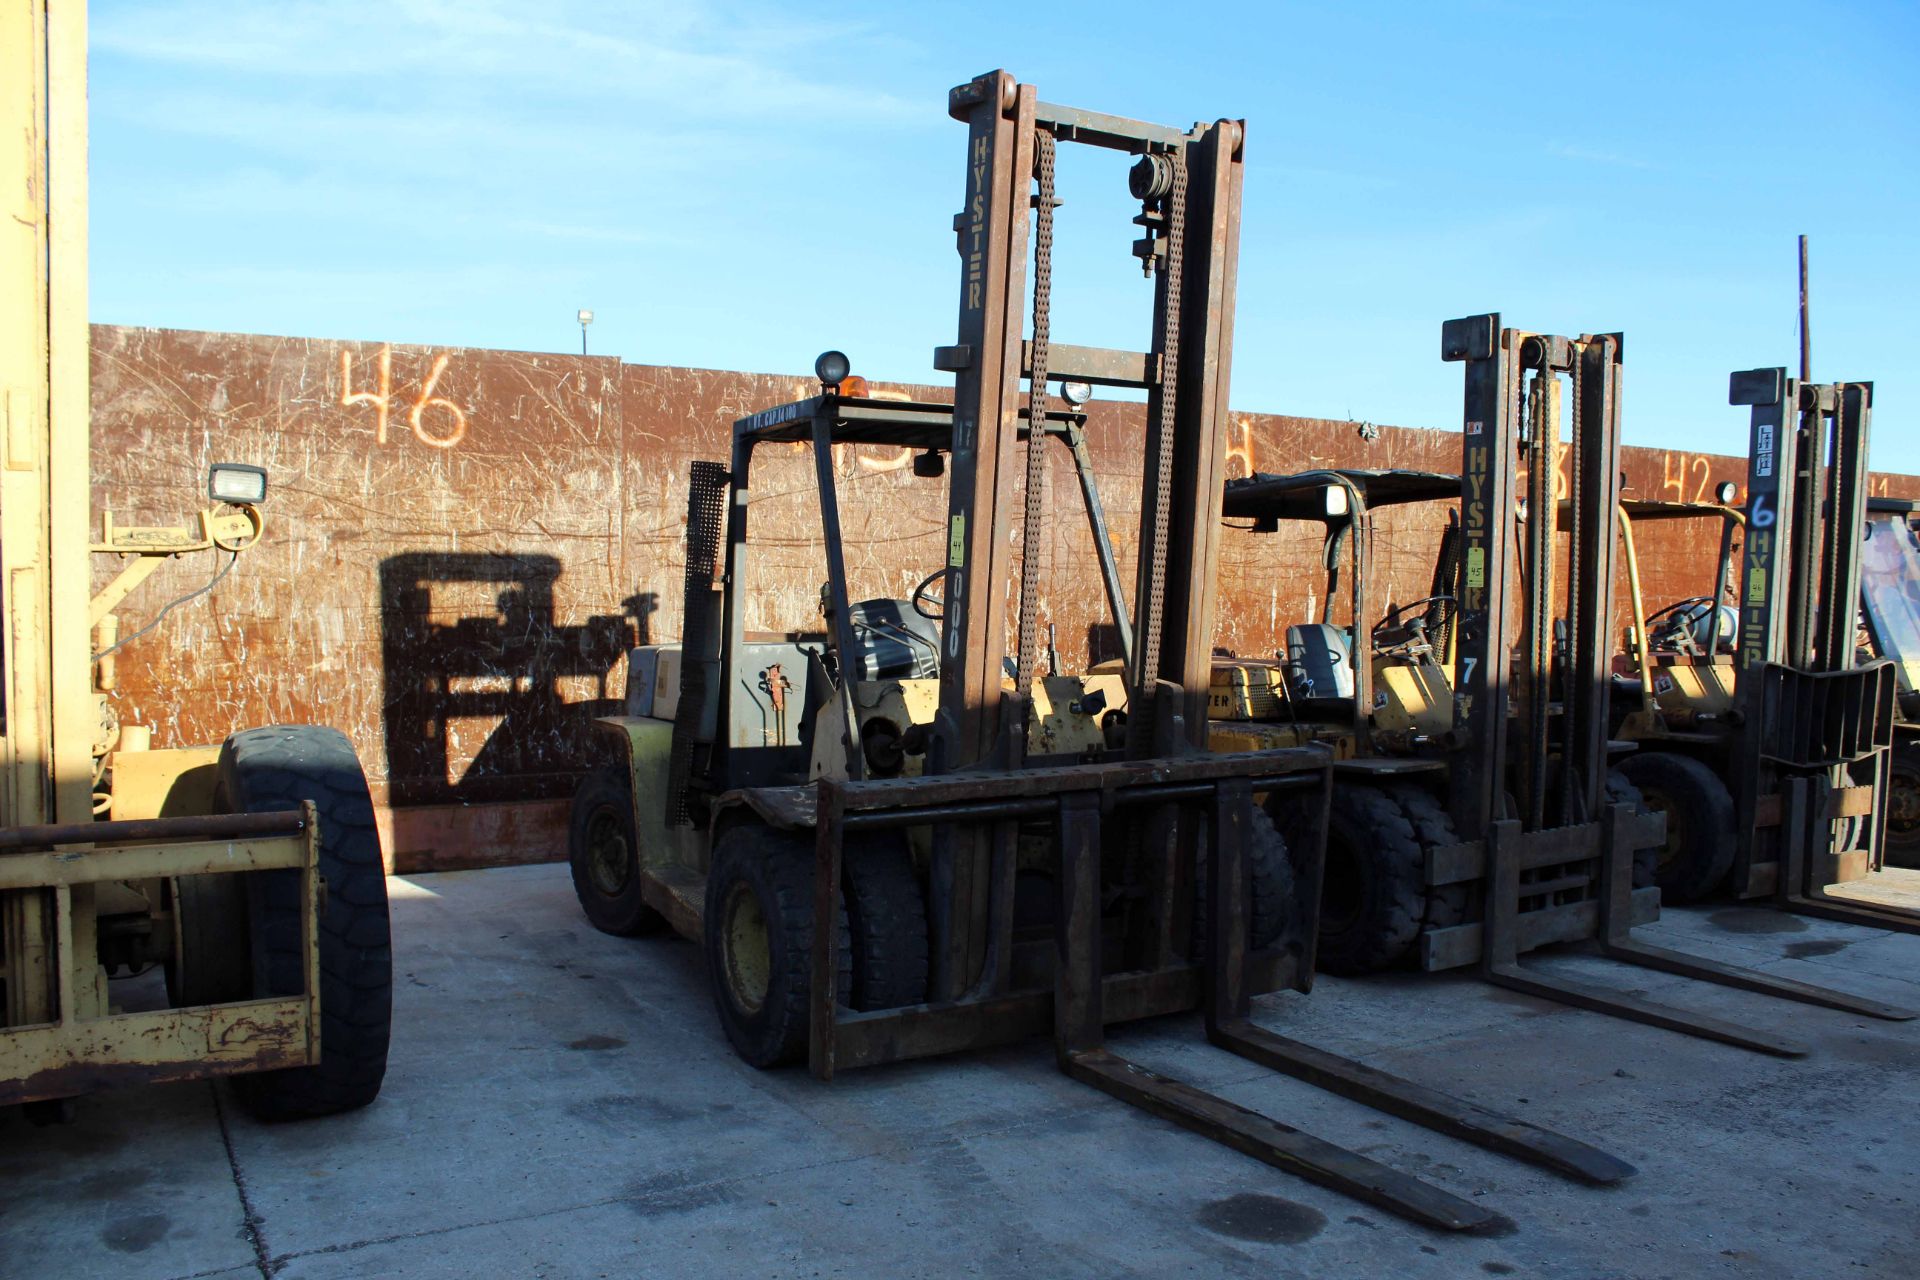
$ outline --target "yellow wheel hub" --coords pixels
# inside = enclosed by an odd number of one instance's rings
[[[770,940],[766,920],[757,896],[749,885],[737,881],[729,890],[723,909],[721,942],[725,976],[731,998],[744,1013],[755,1014],[765,1003],[770,985],[771,965]]]

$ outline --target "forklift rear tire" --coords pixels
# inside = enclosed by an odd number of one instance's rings
[[[576,896],[590,923],[600,931],[617,936],[638,936],[657,933],[666,928],[667,920],[644,901],[629,771],[619,764],[610,764],[585,777],[575,794],[570,811],[568,847],[571,877]]]
[[[1653,812],[1639,788],[1629,779],[1615,769],[1608,772],[1605,782],[1605,798],[1607,802],[1626,804],[1637,814],[1647,814]],[[1657,885],[1659,861],[1665,845],[1648,845],[1634,850],[1633,869],[1633,886],[1636,890]]]
[[[1726,784],[1701,761],[1668,750],[1632,753],[1616,769],[1640,791],[1646,808],[1666,815],[1667,829],[1665,845],[1657,851],[1654,878],[1667,905],[1696,902],[1719,890],[1733,864],[1737,841],[1732,797]]]
[[[1332,793],[1322,894],[1317,968],[1339,976],[1378,972],[1404,961],[1418,937],[1428,908],[1424,878],[1424,851],[1414,827],[1392,795],[1377,786],[1337,784]]]
[[[716,842],[707,881],[703,918],[703,946],[722,1029],[740,1057],[756,1068],[770,1068],[804,1060],[808,1050],[814,911],[814,844],[809,833],[778,831],[756,823],[743,823],[727,829]],[[849,932],[844,911],[838,924],[838,1004],[850,1004],[851,964]]]
[[[316,1065],[236,1076],[234,1090],[249,1111],[265,1121],[324,1116],[368,1105],[380,1093],[389,1048],[392,995],[391,944],[385,872],[370,795],[362,768],[349,740],[335,729],[315,726],[278,726],[237,732],[223,743],[218,764],[218,790],[230,812],[255,813],[293,809],[307,799],[316,805],[319,830],[319,870],[324,886],[318,933],[322,1057]],[[306,987],[299,873],[290,870],[253,873],[248,889],[255,992],[262,997],[298,996]]]
[[[928,929],[925,896],[904,836],[896,834],[847,841],[844,853],[844,892],[852,958],[850,1007],[863,1012],[925,1003],[928,981]]]

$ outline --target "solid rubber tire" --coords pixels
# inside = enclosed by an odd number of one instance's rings
[[[1909,868],[1920,867],[1920,821],[1903,831],[1895,825],[1893,818],[1895,802],[1903,792],[1920,807],[1920,745],[1904,740],[1891,753],[1888,780],[1888,805],[1883,820],[1886,826],[1885,859],[1888,865]]]
[[[1422,848],[1422,881],[1425,862],[1433,849],[1459,843],[1461,839],[1443,802],[1427,788],[1416,784],[1402,783],[1383,788],[1398,804]],[[1471,883],[1426,886],[1423,931],[1449,928],[1471,922],[1474,912],[1474,897]]]
[[[1377,786],[1336,782],[1330,803],[1317,969],[1340,976],[1379,972],[1406,960],[1428,914],[1424,878],[1425,855],[1414,828],[1394,796]],[[1328,892],[1343,882],[1335,876],[1347,876],[1354,908],[1347,919],[1331,918],[1326,908]]]
[[[752,1066],[765,1069],[802,1061],[807,1056],[812,972],[814,845],[811,833],[778,831],[752,821],[730,827],[716,840],[707,881],[702,945],[722,1029],[738,1055]],[[749,1011],[736,1001],[726,981],[722,910],[734,883],[743,881],[756,898],[768,931],[769,987],[759,1009]],[[850,1001],[851,973],[850,941],[844,911],[838,929],[837,1003],[844,1005]]]
[[[321,1060],[312,1066],[235,1076],[234,1088],[242,1103],[260,1119],[287,1120],[328,1115],[368,1105],[380,1093],[389,1049],[392,1002],[391,936],[384,866],[365,774],[349,740],[337,730],[316,726],[277,726],[234,733],[222,746],[218,766],[218,788],[232,812],[251,813],[291,810],[307,799],[315,803],[319,827],[319,869],[325,889],[319,924]],[[255,991],[262,996],[296,996],[305,989],[305,959],[300,918],[300,875],[291,870],[254,873],[249,888]]]
[[[1291,933],[1295,922],[1295,877],[1291,850],[1271,815],[1255,806],[1249,831],[1250,903],[1249,949],[1256,951],[1270,949]],[[1192,955],[1204,958],[1210,933],[1208,926],[1208,858],[1203,839],[1195,869],[1192,929]]]
[[[1605,798],[1607,802],[1625,804],[1638,814],[1655,812],[1648,806],[1642,791],[1616,768],[1609,771],[1605,780]],[[1656,844],[1639,847],[1634,851],[1633,866],[1633,886],[1636,890],[1655,886],[1658,882],[1659,859],[1664,846]]]
[[[843,886],[851,951],[850,1006],[859,1012],[923,1004],[928,990],[929,948],[925,896],[904,837],[897,834],[848,839],[843,854]]]
[[[1615,769],[1639,790],[1646,808],[1666,813],[1668,837],[1654,875],[1666,904],[1685,904],[1701,900],[1720,888],[1732,866],[1737,848],[1733,802],[1728,786],[1701,761],[1670,751],[1642,751],[1628,756]]]
[[[630,778],[624,765],[609,764],[583,778],[570,807],[568,844],[570,873],[576,897],[589,921],[598,930],[616,936],[638,936],[658,933],[667,927],[667,920],[643,900],[640,867],[640,850],[635,826]],[[627,845],[628,880],[618,895],[609,895],[593,882],[587,833],[598,817],[615,822]]]

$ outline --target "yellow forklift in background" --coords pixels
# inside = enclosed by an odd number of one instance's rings
[[[111,1085],[233,1075],[242,1101],[263,1118],[307,1117],[362,1106],[378,1094],[386,1063],[392,971],[384,871],[366,780],[349,741],[334,729],[287,725],[235,733],[222,744],[152,749],[150,728],[120,723],[114,707],[115,664],[173,608],[211,590],[261,534],[266,472],[243,464],[216,464],[208,474],[209,505],[187,528],[120,527],[104,512],[98,541],[90,540],[89,395],[86,248],[86,36],[84,4],[9,0],[0,5],[0,45],[21,75],[0,79],[0,117],[15,140],[0,159],[9,217],[0,220],[0,450],[0,955],[0,1105],[23,1104],[33,1120],[62,1119],[76,1096]],[[167,559],[206,554],[220,563],[207,586],[165,606],[143,630],[120,638],[113,610]],[[102,590],[90,594],[95,556],[115,557],[124,567]]]

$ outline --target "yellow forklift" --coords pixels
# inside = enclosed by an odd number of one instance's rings
[[[948,110],[968,127],[965,204],[955,223],[962,266],[959,335],[934,360],[957,380],[952,404],[874,400],[837,351],[816,362],[820,394],[737,420],[728,461],[693,463],[689,496],[683,641],[630,655],[627,714],[601,721],[610,758],[576,793],[570,842],[573,883],[588,920],[613,935],[678,933],[702,946],[720,1027],[741,1058],[759,1068],[806,1061],[815,1076],[1051,1034],[1066,1074],[1253,1157],[1430,1226],[1461,1231],[1493,1223],[1492,1211],[1119,1056],[1107,1028],[1161,1014],[1201,1011],[1211,1043],[1411,1120],[1593,1184],[1619,1181],[1632,1167],[1594,1148],[1278,1035],[1252,1022],[1253,994],[1311,988],[1330,752],[1318,747],[1214,753],[1205,741],[1244,126],[1230,119],[1181,130],[1048,103],[1001,71],[955,88]],[[1124,172],[1142,234],[1133,247],[1153,280],[1152,336],[1144,351],[1072,347],[1050,339],[1056,148],[1072,142],[1133,158]],[[907,598],[864,594],[841,534],[835,450],[868,445],[913,451],[917,504],[944,511],[939,561]],[[1045,453],[1056,443],[1073,455],[1124,662],[1081,674],[1041,660]],[[1132,593],[1122,584],[1081,435],[1093,384],[1145,391],[1145,471]],[[768,543],[792,545],[794,518],[755,506],[796,485],[777,468],[796,446],[810,455],[826,582],[817,615],[753,631]],[[1258,799],[1281,795],[1304,817],[1283,837]]]
[[[208,469],[208,505],[185,527],[125,527],[102,512],[98,539],[91,538],[86,237],[85,5],[7,0],[0,7],[0,41],[18,74],[0,81],[0,115],[14,144],[0,161],[10,217],[0,221],[0,385],[4,397],[5,459],[0,471],[0,1067],[0,1105],[23,1104],[35,1120],[63,1119],[77,1096],[105,1086],[232,1075],[241,1101],[264,1118],[300,1118],[366,1105],[379,1092],[387,1053],[391,982],[384,870],[365,778],[347,738],[332,729],[290,725],[237,732],[220,745],[154,747],[149,727],[119,721],[114,666],[174,608],[211,589],[262,534],[267,475],[260,467],[222,463]],[[209,585],[168,604],[141,630],[121,637],[114,609],[161,564],[185,556],[215,562]],[[90,591],[96,559],[122,566],[100,591]]]
[[[1217,751],[1318,743],[1336,751],[1317,958],[1334,972],[1367,973],[1410,963],[1428,971],[1473,966],[1492,982],[1560,1001],[1773,1054],[1800,1054],[1797,1042],[1632,997],[1547,979],[1521,965],[1520,957],[1547,944],[1593,941],[1608,957],[1744,989],[1887,1019],[1913,1016],[1883,1003],[1690,956],[1638,940],[1631,930],[1658,917],[1660,858],[1673,817],[1653,811],[1631,783],[1635,746],[1609,732],[1616,549],[1638,503],[1621,501],[1618,461],[1619,335],[1561,337],[1505,328],[1493,314],[1445,324],[1442,354],[1467,366],[1462,473],[1343,470],[1253,476],[1227,485],[1222,511],[1265,533],[1299,520],[1321,524],[1326,583],[1320,619],[1289,627],[1285,655],[1216,661],[1210,739]],[[1392,507],[1443,511],[1440,553],[1425,597],[1380,606],[1372,561],[1376,513]],[[1566,451],[1568,491],[1557,492],[1553,459]],[[1286,832],[1290,797],[1273,804]]]
[[[1896,684],[1896,716],[1884,811],[1886,865],[1920,869],[1920,532],[1914,525],[1920,514],[1920,500],[1888,497],[1869,497],[1861,564],[1862,620],[1870,655],[1893,661]]]
[[[1659,882],[1670,901],[1693,901],[1724,893],[1822,917],[1903,931],[1920,930],[1920,916],[1895,905],[1828,891],[1837,884],[1869,885],[1897,837],[1914,840],[1912,764],[1910,659],[1920,557],[1902,504],[1866,499],[1872,383],[1802,383],[1779,367],[1733,374],[1730,398],[1751,411],[1747,506],[1736,509],[1730,483],[1715,505],[1649,504],[1637,519],[1715,521],[1720,535],[1713,590],[1646,612],[1630,542],[1628,562],[1634,617],[1613,691],[1615,733],[1640,747],[1621,767],[1669,820]]]

